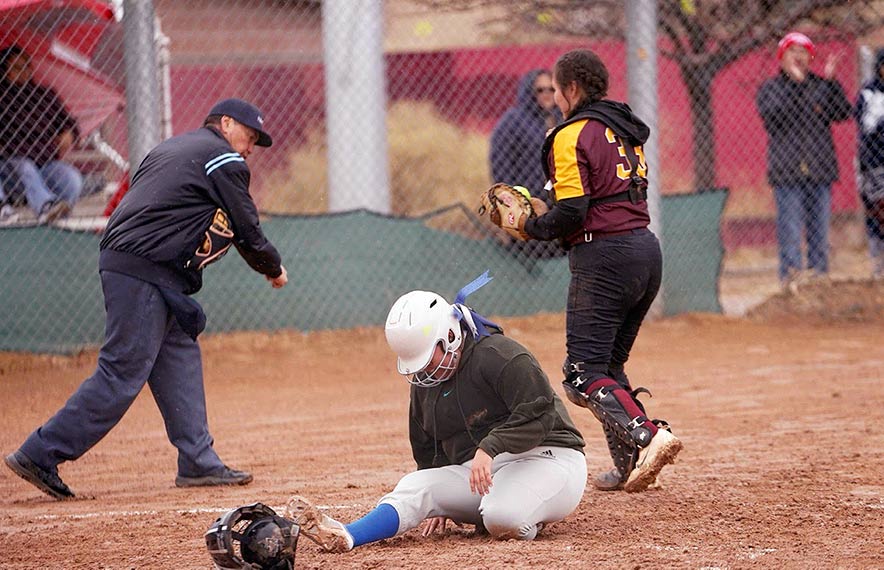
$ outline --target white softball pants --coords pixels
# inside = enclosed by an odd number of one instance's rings
[[[393,491],[380,499],[379,504],[386,503],[395,508],[399,516],[398,535],[416,527],[426,518],[445,516],[459,523],[482,524],[494,538],[535,539],[538,523],[549,523],[561,520],[576,509],[584,492],[587,479],[587,470],[584,453],[573,449],[557,447],[538,447],[520,454],[503,453],[495,457],[492,464],[492,485],[488,494],[484,496],[471,493],[469,483],[472,460],[462,464],[416,471],[403,477]]]

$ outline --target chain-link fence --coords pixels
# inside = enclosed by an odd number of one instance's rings
[[[105,219],[128,188],[129,169],[162,139],[200,127],[212,103],[229,96],[247,99],[262,109],[275,144],[250,156],[251,192],[265,218],[263,228],[281,252],[291,277],[290,287],[274,292],[238,258],[207,268],[204,289],[197,296],[209,313],[209,331],[291,328],[304,330],[378,324],[399,293],[423,287],[449,295],[487,268],[504,285],[487,287],[470,299],[483,313],[509,315],[564,310],[568,273],[566,253],[554,243],[516,243],[482,223],[473,212],[478,193],[493,181],[519,183],[544,198],[539,153],[546,131],[559,121],[549,73],[558,55],[579,46],[597,51],[610,71],[609,98],[625,101],[656,92],[650,103],[636,106],[656,128],[648,144],[656,229],[662,238],[666,267],[659,309],[665,314],[699,310],[740,313],[787,285],[813,278],[867,277],[882,268],[881,227],[870,212],[884,155],[881,130],[884,87],[868,86],[856,122],[853,109],[864,78],[876,75],[874,41],[853,36],[856,16],[875,21],[874,3],[855,3],[828,13],[824,26],[810,16],[775,19],[746,46],[737,20],[728,28],[705,8],[729,3],[627,1],[631,9],[656,11],[657,29],[629,27],[620,3],[600,3],[596,10],[520,2],[456,12],[469,1],[325,0],[101,1],[0,0],[0,45],[3,49],[0,118],[0,176],[3,204],[0,216],[0,298],[3,302],[0,349],[66,351],[101,342],[103,315],[97,268],[98,243]],[[706,57],[680,51],[678,33],[693,47],[698,25],[705,34]],[[804,29],[814,45],[799,38],[778,55],[777,40],[792,28]],[[671,4],[680,6],[680,21],[695,24],[680,30],[669,23]],[[776,3],[748,2],[741,15],[747,27],[756,3],[768,10]],[[656,55],[634,45],[629,32],[658,47]],[[527,3],[540,7],[535,14],[520,10]]]

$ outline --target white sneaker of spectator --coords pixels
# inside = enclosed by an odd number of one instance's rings
[[[69,203],[62,200],[51,202],[47,202],[42,208],[38,218],[38,223],[41,225],[50,224],[58,220],[67,216],[71,212],[71,207]]]
[[[14,223],[18,221],[19,215],[18,211],[11,204],[5,204],[0,207],[0,223],[6,224],[7,223]]]

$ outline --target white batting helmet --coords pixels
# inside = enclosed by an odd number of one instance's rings
[[[463,337],[459,314],[455,312],[454,307],[438,294],[424,291],[412,291],[399,298],[392,307],[388,315],[385,326],[385,333],[388,344],[397,355],[397,367],[400,374],[411,375],[410,383],[424,387],[430,387],[438,385],[451,377],[456,369]],[[441,345],[444,355],[442,361],[431,370],[427,370],[436,348]]]

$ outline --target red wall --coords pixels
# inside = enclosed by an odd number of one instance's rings
[[[393,54],[386,56],[388,91],[391,101],[409,99],[433,101],[443,115],[464,126],[488,134],[498,118],[513,101],[517,83],[524,72],[537,67],[551,68],[557,56],[579,44],[545,46],[516,46],[407,54]],[[259,159],[270,169],[282,163],[288,150],[304,141],[304,132],[321,124],[324,113],[322,67],[318,64],[293,64],[250,66],[235,64],[224,66],[177,66],[172,68],[172,96],[175,133],[197,127],[212,102],[231,95],[252,99],[266,114],[268,129],[278,142]],[[713,86],[718,186],[730,188],[732,193],[750,193],[768,201],[770,190],[766,181],[766,137],[753,100],[760,83],[777,72],[777,64],[771,49],[750,54],[720,73]],[[662,57],[659,64],[659,118],[660,168],[663,192],[684,192],[692,187],[691,112],[677,66]],[[833,128],[842,178],[834,186],[833,206],[836,211],[853,210],[857,205],[853,165],[855,153],[855,127],[852,119]],[[580,44],[596,51],[608,65],[610,76],[610,98],[626,100],[626,53],[622,42]],[[814,70],[820,74],[826,53],[842,54],[837,75],[852,102],[857,91],[855,47],[851,44],[820,44]]]

